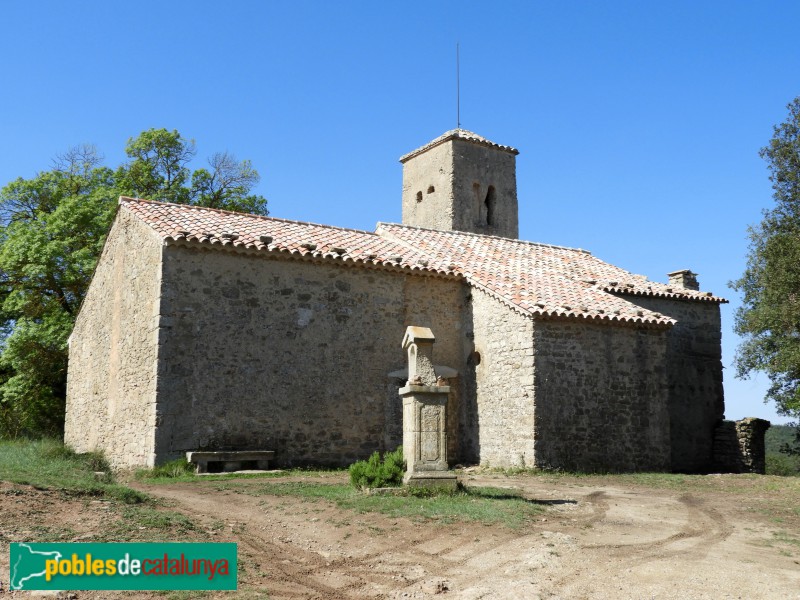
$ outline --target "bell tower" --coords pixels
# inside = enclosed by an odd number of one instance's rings
[[[453,230],[512,238],[517,238],[519,233],[515,161],[518,149],[497,144],[466,130],[456,128],[400,158],[403,168],[402,217],[403,224],[439,230]]]

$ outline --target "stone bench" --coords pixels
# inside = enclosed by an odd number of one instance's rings
[[[249,450],[247,451],[195,451],[186,453],[186,458],[189,463],[196,465],[197,473],[231,472],[243,470],[268,470],[270,461],[274,458],[275,451],[257,451]]]

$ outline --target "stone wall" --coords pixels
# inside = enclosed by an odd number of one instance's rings
[[[460,461],[494,466],[534,466],[533,355],[533,321],[511,309],[479,289],[471,289],[470,319],[472,328],[466,331],[466,339],[472,338],[473,346],[465,345],[467,366],[466,375],[461,382],[464,392],[459,414],[461,433]]]
[[[726,473],[765,473],[765,433],[771,425],[769,421],[756,418],[748,418],[738,421],[723,421],[716,427],[713,440],[713,458],[714,470]]]
[[[704,472],[711,468],[714,429],[724,415],[723,372],[721,358],[721,329],[719,305],[716,303],[627,296],[626,299],[650,310],[660,312],[677,320],[677,324],[667,332],[667,378],[669,393],[672,469],[681,472]]]
[[[450,392],[446,410],[447,418],[446,426],[448,459],[452,465],[460,460],[460,437],[459,408],[462,401],[461,380],[464,375],[466,360],[463,348],[465,344],[463,314],[469,292],[467,285],[441,287],[431,284],[431,279],[426,277],[406,277],[404,284],[404,309],[407,326],[421,323],[448,323],[453,316],[453,308],[457,306],[459,320],[451,322],[456,333],[443,338],[433,325],[422,325],[432,329],[436,339],[433,349],[434,364],[449,367],[459,372],[458,376],[448,381]],[[399,395],[399,389],[406,385],[407,377],[389,377],[386,389],[384,436],[384,447],[390,451],[401,445],[403,440],[403,423],[402,400]],[[404,370],[404,366],[395,368],[392,373]],[[439,304],[439,298],[444,302]]]
[[[453,229],[515,239],[519,237],[518,216],[518,205],[516,183],[516,158],[514,154],[462,140],[456,138],[453,142],[454,177],[453,181],[456,206]],[[487,214],[486,200],[491,194],[492,214]]]
[[[668,401],[665,364],[666,342],[665,331],[557,320],[536,320],[533,333],[533,353],[535,361],[534,393],[536,426],[535,447],[535,463],[537,467],[609,471],[665,470],[670,468],[670,447]]]
[[[103,449],[115,466],[150,465],[180,456],[185,450],[250,448],[275,450],[278,465],[322,464],[344,465],[378,450],[393,449],[402,442],[402,411],[397,389],[406,382],[388,376],[406,366],[400,343],[407,325],[430,327],[436,336],[434,363],[457,369],[446,411],[450,462],[608,470],[666,469],[703,470],[711,469],[713,432],[723,410],[718,305],[636,297],[638,304],[679,320],[673,330],[650,330],[565,320],[532,320],[461,280],[173,244],[165,247],[147,226],[120,210],[71,337],[65,440],[78,451]]]
[[[391,391],[388,373],[405,367],[406,358],[400,346],[407,324],[431,327],[438,340],[434,347],[434,362],[462,370],[461,328],[463,284],[459,281],[336,265],[175,246],[165,248],[162,299],[164,360],[159,369],[157,451],[159,461],[170,459],[188,450],[220,448],[256,448],[276,451],[276,465],[346,465],[377,450],[394,449],[401,441],[393,439],[389,422],[401,399]]]
[[[443,143],[411,159],[403,165],[402,210],[402,220],[403,224],[440,230],[452,230],[454,221],[454,205],[452,193],[453,185],[453,144]]]
[[[441,230],[455,230],[514,238],[518,238],[518,206],[516,184],[515,154],[456,138],[438,145],[408,160],[403,167],[402,215],[403,224]],[[490,196],[491,214],[487,212],[487,200]]]
[[[124,210],[120,210],[102,252],[93,280],[76,321],[70,340],[65,433],[65,443],[78,452],[101,450],[115,467],[152,465],[154,460],[154,438],[159,308],[161,244],[154,232]]]

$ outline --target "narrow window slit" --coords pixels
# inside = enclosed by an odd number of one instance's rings
[[[495,194],[495,190],[494,186],[489,186],[486,197],[484,202],[486,210],[486,225],[494,225],[495,217],[495,207],[496,201]]]

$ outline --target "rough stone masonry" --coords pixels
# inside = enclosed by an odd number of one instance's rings
[[[402,442],[402,403],[398,390],[410,384],[404,352],[397,343],[409,325],[437,332],[435,374],[448,387],[441,430],[449,463],[613,471],[660,470],[703,472],[721,468],[715,440],[724,415],[719,305],[726,300],[703,290],[691,270],[674,271],[663,284],[602,261],[588,251],[520,240],[515,165],[517,150],[458,128],[403,156],[403,224],[380,223],[370,232],[123,197],[71,337],[65,439],[77,451],[103,450],[115,466],[149,466],[197,451],[274,451],[274,465],[346,465],[375,451],[393,450]],[[751,441],[732,451],[754,455],[761,429],[754,427]]]

